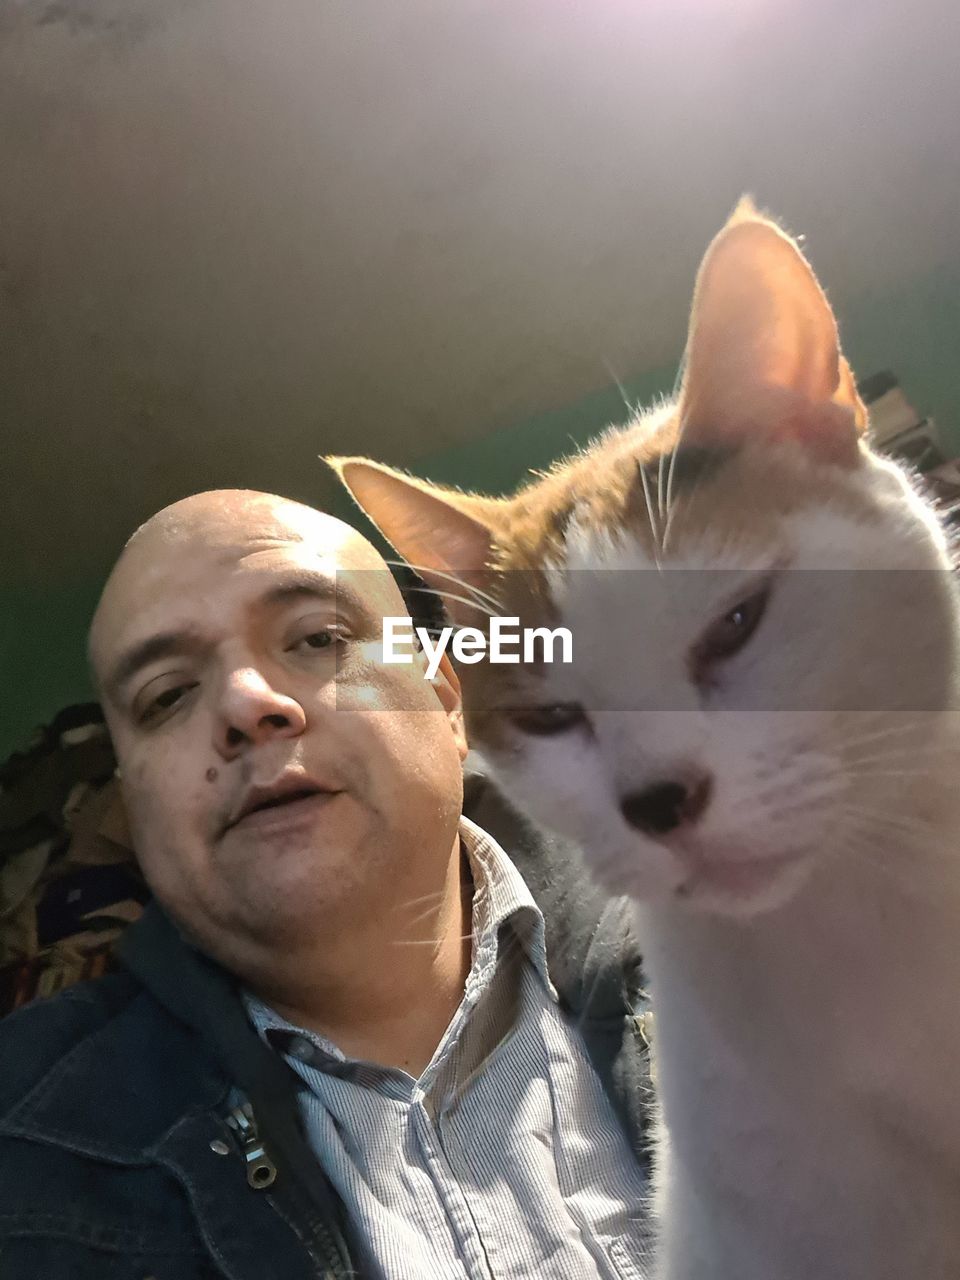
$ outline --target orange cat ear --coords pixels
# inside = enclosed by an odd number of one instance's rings
[[[795,439],[820,459],[851,466],[859,460],[858,436],[866,428],[866,414],[848,364],[841,353],[836,321],[823,290],[795,242],[773,222],[759,214],[748,200],[743,200],[707,250],[698,274],[692,306],[685,369],[680,398],[680,418],[685,443],[738,443],[761,433],[768,437]]]
[[[332,456],[325,458],[360,507],[393,546],[428,583],[443,594],[453,620],[463,623],[470,608],[450,598],[458,593],[457,580],[464,584],[463,596],[470,596],[469,587],[480,587],[487,577],[492,554],[492,530],[505,500],[464,493],[434,485],[365,458]]]

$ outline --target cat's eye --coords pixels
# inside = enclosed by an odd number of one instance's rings
[[[535,736],[557,735],[578,728],[586,727],[588,723],[586,714],[580,704],[573,702],[560,702],[512,709],[508,714],[510,721],[523,732]]]
[[[702,679],[711,666],[730,658],[740,651],[754,634],[762,619],[770,596],[770,585],[765,583],[762,588],[739,602],[711,624],[694,647],[691,656],[691,666],[697,679]]]

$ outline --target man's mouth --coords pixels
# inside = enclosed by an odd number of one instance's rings
[[[268,786],[251,788],[245,795],[236,810],[229,818],[225,829],[230,830],[238,826],[263,826],[295,820],[311,813],[321,804],[339,794],[337,790],[319,785],[298,776],[287,779],[280,779]]]

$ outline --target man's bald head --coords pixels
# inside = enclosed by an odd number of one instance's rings
[[[264,536],[270,536],[273,522],[281,518],[291,531],[298,531],[303,539],[354,547],[359,558],[366,555],[370,561],[364,567],[383,569],[384,563],[376,549],[353,528],[337,518],[301,503],[278,495],[252,490],[225,489],[201,492],[182,499],[164,508],[141,525],[130,537],[124,547],[123,556],[153,542],[169,545],[174,542],[201,538],[206,542],[232,542],[238,529],[255,534],[262,521]]]
[[[200,492],[168,505],[145,522],[128,539],[105,584],[92,621],[89,636],[89,657],[95,680],[102,692],[109,639],[137,596],[142,596],[159,569],[171,563],[185,563],[201,547],[207,552],[221,550],[226,559],[245,545],[267,546],[283,543],[312,547],[334,556],[340,570],[372,570],[384,575],[389,572],[381,555],[367,539],[340,519],[290,499],[258,491],[225,489]],[[394,612],[403,612],[399,591],[394,602]]]
[[[376,548],[343,521],[273,494],[228,490],[198,494],[167,507],[138,529],[125,547],[104,589],[90,633],[91,656],[118,758],[133,838],[148,880],[162,902],[222,961],[241,937],[278,946],[280,937],[330,935],[343,926],[345,902],[363,920],[386,910],[388,876],[412,877],[409,895],[423,894],[429,859],[449,860],[459,816],[463,742],[458,687],[451,668],[431,683],[422,653],[399,665],[383,660],[384,617],[407,614],[398,586]],[[422,846],[426,827],[436,831],[437,844]]]

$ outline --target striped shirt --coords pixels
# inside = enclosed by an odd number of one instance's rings
[[[474,874],[473,958],[462,1001],[431,1061],[418,1080],[401,1070],[349,1059],[324,1037],[291,1024],[249,993],[245,998],[250,1020],[267,1043],[283,1055],[302,1080],[299,1102],[309,1142],[346,1207],[367,1273],[378,1280],[642,1280],[647,1239],[644,1208],[648,1188],[629,1142],[572,1024],[560,1007],[547,971],[543,917],[518,871],[498,844],[478,826],[463,818],[460,835]]]

